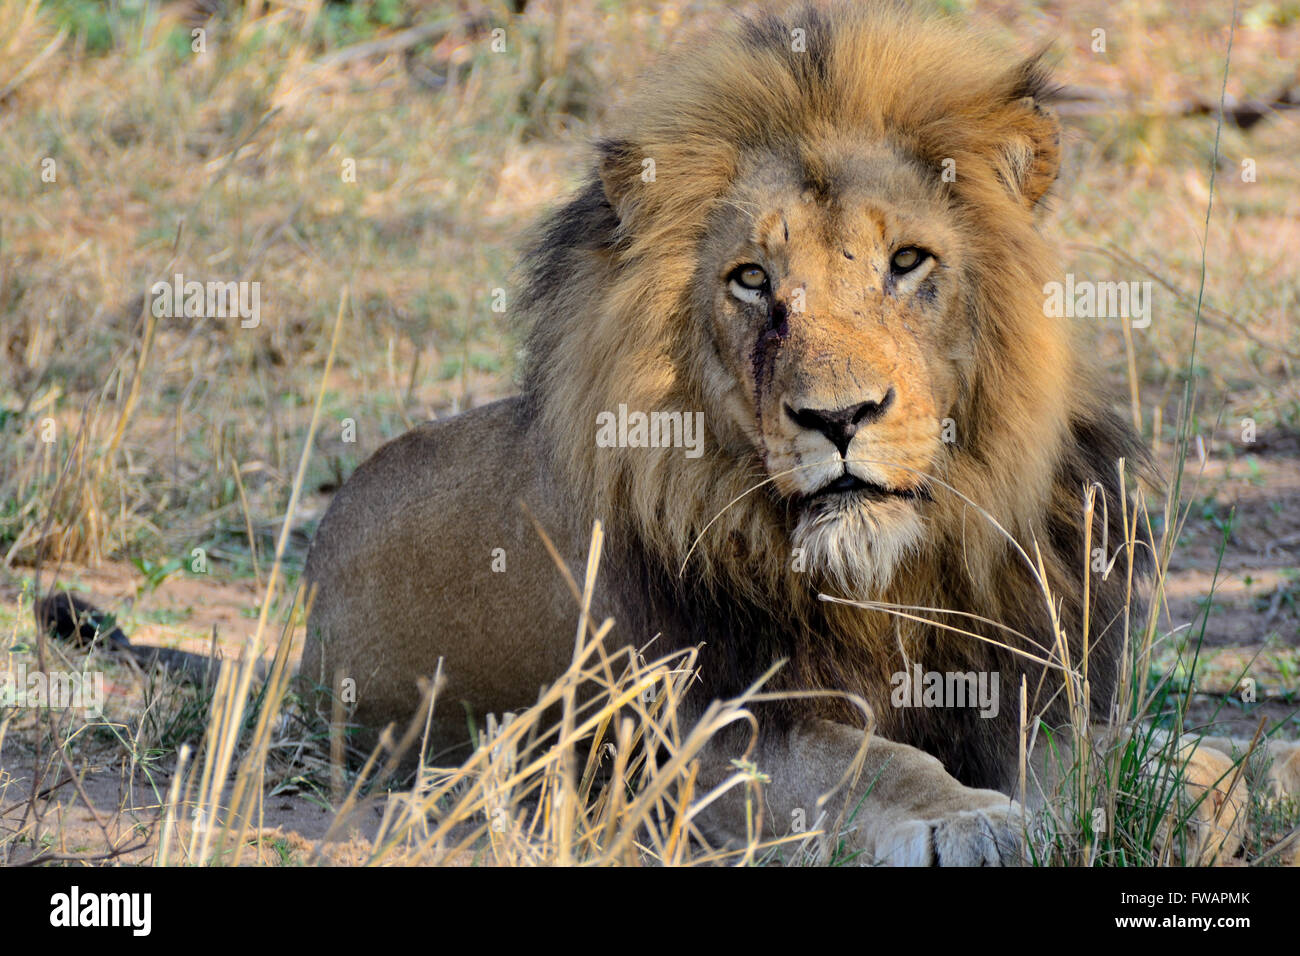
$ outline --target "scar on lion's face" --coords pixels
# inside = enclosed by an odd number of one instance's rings
[[[899,174],[906,165],[868,150],[837,165],[831,182],[812,187],[798,167],[769,161],[737,181],[705,244],[716,268],[704,271],[719,367],[711,371],[741,400],[731,403],[780,495],[796,505],[802,521],[829,527],[866,520],[875,538],[894,536],[898,551],[908,547],[930,492],[927,479],[943,466],[942,424],[956,398],[962,356],[970,353],[969,324],[959,321],[961,242],[956,229],[946,223],[945,204],[921,174]]]

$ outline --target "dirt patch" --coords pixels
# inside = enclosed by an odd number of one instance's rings
[[[223,580],[212,576],[176,573],[153,588],[145,588],[142,574],[128,562],[106,561],[95,567],[64,567],[57,578],[59,585],[83,597],[103,611],[112,613],[133,644],[172,648],[208,655],[214,648],[222,657],[234,658],[255,634],[263,590],[254,579]],[[16,606],[25,582],[31,582],[31,570],[18,569],[17,573],[0,571],[0,600]],[[278,633],[280,616],[274,607],[267,634],[273,640]],[[30,588],[22,601],[25,611],[31,607]],[[49,589],[52,575],[47,573],[41,582]]]
[[[105,858],[124,864],[151,864],[157,855],[170,777],[163,775],[150,779],[141,772],[129,777],[119,768],[92,765],[79,768],[85,772],[75,786],[70,776],[60,768],[35,771],[31,759],[9,746],[0,753],[0,836],[11,846],[10,865],[53,856],[71,860]],[[383,814],[383,797],[364,803],[326,840],[337,810],[316,797],[296,794],[267,794],[250,826],[241,863],[256,865],[301,865],[312,861],[333,865],[360,865],[370,858]],[[186,853],[194,828],[193,820],[179,819],[172,823],[179,838],[171,850],[170,863],[195,863]],[[414,858],[400,850],[384,859],[389,863],[414,862]],[[34,778],[40,819],[32,812],[31,796]],[[443,863],[469,862],[469,855],[438,858]]]

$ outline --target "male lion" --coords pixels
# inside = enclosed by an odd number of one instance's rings
[[[1110,409],[1061,320],[1044,314],[1042,288],[1059,269],[1034,220],[1059,170],[1060,125],[1043,104],[1051,86],[1040,59],[1014,60],[980,36],[892,4],[859,4],[745,21],[721,37],[674,53],[632,96],[599,148],[587,185],[549,219],[528,257],[519,300],[528,327],[521,395],[411,430],[381,449],[339,490],[313,544],[305,576],[318,587],[302,668],[327,684],[340,672],[356,681],[355,720],[369,726],[408,717],[420,701],[415,680],[443,661],[444,701],[464,701],[477,715],[526,707],[569,663],[575,604],[519,501],[539,520],[572,568],[582,566],[593,519],[605,522],[609,544],[598,596],[625,643],[702,647],[694,707],[737,694],[782,659],[770,689],[851,691],[872,705],[877,727],[858,786],[866,796],[852,840],[875,861],[961,865],[1018,861],[1022,821],[1013,800],[1022,679],[1030,712],[1065,722],[1058,670],[1044,666],[1059,627],[1077,651],[1087,608],[1092,713],[1108,714],[1123,637],[1124,574],[1096,575],[1085,589],[1084,489],[1101,487],[1093,543],[1124,541],[1119,459],[1144,460],[1135,435]],[[839,699],[803,697],[759,710],[767,819],[786,820],[836,786],[862,741],[862,715]],[[921,706],[894,676],[925,672],[989,678],[989,706]],[[681,447],[679,420],[659,415],[654,436],[637,430],[635,415],[702,413],[703,454]],[[465,744],[465,717],[454,704],[435,717],[435,748]],[[740,748],[719,740],[702,777],[720,780]],[[614,448],[596,438],[613,417],[634,425]],[[904,613],[824,601],[820,594],[895,606]],[[505,549],[507,573],[490,568],[495,548]],[[1054,595],[1055,623],[1035,573]]]

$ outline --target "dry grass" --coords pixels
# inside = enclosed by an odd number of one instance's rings
[[[836,811],[786,846],[713,847],[700,829],[692,762],[711,731],[747,719],[752,697],[716,704],[700,727],[678,727],[675,706],[693,664],[689,656],[654,660],[606,650],[607,621],[582,626],[570,670],[531,709],[486,726],[468,763],[445,768],[420,757],[416,775],[391,791],[398,753],[420,753],[421,725],[393,733],[357,772],[340,727],[310,712],[287,680],[306,596],[296,592],[306,542],[333,488],[382,442],[420,420],[509,393],[514,351],[493,291],[508,287],[519,230],[576,182],[584,145],[608,107],[605,93],[672,41],[723,16],[713,3],[534,1],[520,20],[489,3],[489,21],[509,23],[507,51],[495,54],[472,25],[433,38],[406,57],[336,55],[398,29],[385,4],[247,3],[206,24],[206,53],[191,52],[184,4],[141,3],[139,14],[92,4],[0,0],[0,586],[0,631],[10,663],[102,671],[113,688],[103,719],[0,709],[0,861],[103,856],[177,863],[265,861],[265,802],[296,792],[329,807],[337,837],[377,806],[379,817],[353,862],[551,863],[839,862]],[[1150,329],[1088,328],[1083,333],[1145,434],[1170,460],[1243,456],[1236,423],[1249,416],[1263,433],[1300,431],[1297,251],[1300,243],[1300,141],[1293,113],[1247,131],[1223,129],[1213,215],[1204,233],[1216,123],[1120,111],[1071,124],[1064,185],[1046,228],[1062,243],[1066,271],[1161,283]],[[1159,831],[1178,793],[1177,745],[1142,728],[1196,729],[1188,715],[1209,615],[1189,634],[1170,627],[1160,596],[1178,560],[1177,539],[1203,523],[1194,481],[1126,523],[1150,527],[1158,544],[1157,597],[1134,626],[1122,713],[1088,715],[1083,673],[1062,669],[1077,719],[1069,766],[1044,782],[1050,811],[1035,827],[1036,862],[1057,864],[1173,862],[1180,853]],[[39,587],[97,565],[131,560],[152,573],[120,614],[129,631],[148,619],[150,592],[167,573],[194,583],[253,579],[262,593],[250,642],[202,689],[144,672],[102,650],[72,651],[33,635],[29,607]],[[1155,102],[1218,93],[1228,29],[1221,4],[1007,2],[959,5],[1024,48],[1055,37],[1065,78]],[[1300,49],[1300,11],[1276,3],[1237,34],[1226,92],[1241,98],[1274,92]],[[171,274],[262,283],[262,326],[248,331],[235,320],[155,318],[144,305],[150,284]],[[102,806],[80,844],[28,797],[49,785],[57,796],[84,790],[105,769],[125,782],[114,811],[89,792],[77,799]],[[1295,824],[1294,808],[1258,808],[1247,858],[1264,861]],[[763,769],[741,764],[727,786],[744,787],[757,814]],[[314,839],[300,861],[340,860],[335,840]],[[411,23],[447,18],[443,4],[409,3]],[[1087,635],[1057,634],[1048,652],[1058,660]],[[1091,52],[1092,25],[1108,29],[1109,54]],[[1153,777],[1142,770],[1162,747],[1170,773]],[[1081,728],[1111,718],[1111,733],[1097,743]],[[1241,181],[1241,159],[1255,160],[1257,181]],[[1131,540],[1110,573],[1128,574]],[[1039,731],[1033,714],[1024,715],[1026,743]]]

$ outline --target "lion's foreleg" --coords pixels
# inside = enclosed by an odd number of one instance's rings
[[[1006,865],[1020,862],[1023,828],[1019,805],[1002,793],[965,787],[949,774],[937,759],[915,748],[874,737],[865,742],[861,731],[825,721],[806,721],[783,733],[765,737],[753,760],[767,780],[762,793],[765,835],[783,836],[805,828],[823,830],[822,848],[845,848],[858,862],[900,865]],[[739,787],[719,802],[709,820],[731,838],[741,835],[746,818],[743,794]],[[719,746],[710,756],[712,777],[719,780],[735,771],[726,748]]]

